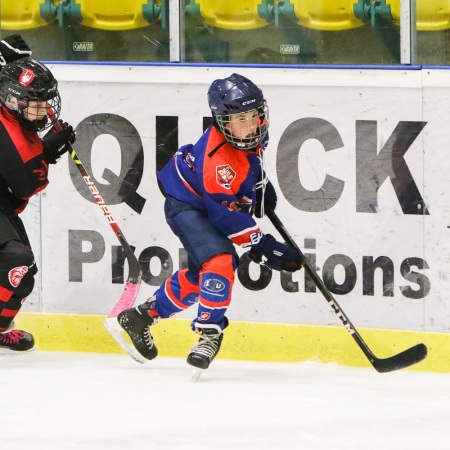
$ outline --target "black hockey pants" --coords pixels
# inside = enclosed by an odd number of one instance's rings
[[[0,213],[0,331],[5,331],[19,311],[27,296],[32,292],[34,285],[34,275],[38,272],[26,231],[20,218],[7,218]]]

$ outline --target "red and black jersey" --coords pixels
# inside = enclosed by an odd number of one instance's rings
[[[37,133],[22,126],[19,122],[3,105],[0,109],[0,211],[7,216],[15,216],[24,210],[28,203],[30,197],[42,190],[48,185],[48,165],[44,157],[42,141]]]

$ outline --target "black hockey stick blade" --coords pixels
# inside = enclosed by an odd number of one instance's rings
[[[391,357],[382,359],[375,356],[332,295],[322,280],[313,269],[302,252],[281,221],[277,216],[273,210],[267,209],[267,215],[272,223],[283,238],[287,243],[298,250],[303,259],[303,266],[306,271],[329,304],[369,361],[378,372],[383,373],[402,369],[408,367],[421,361],[427,356],[427,347],[423,344],[419,344]]]
[[[384,373],[402,369],[418,363],[426,358],[427,354],[427,347],[422,343],[414,346],[400,353],[395,355],[388,358],[377,358],[373,355],[372,359],[369,359],[375,369],[380,373]]]

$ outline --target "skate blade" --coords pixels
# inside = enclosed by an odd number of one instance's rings
[[[124,350],[138,363],[143,364],[147,362],[147,359],[145,358],[138,352],[130,341],[128,336],[124,330],[120,326],[118,322],[116,317],[113,317],[104,319],[104,325],[107,330],[110,334],[120,346]]]
[[[201,377],[204,371],[204,369],[197,368],[193,368],[192,370],[192,374],[191,378],[193,382],[197,382]]]

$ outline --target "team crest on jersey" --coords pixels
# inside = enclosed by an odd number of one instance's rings
[[[229,189],[231,188],[231,184],[234,180],[236,177],[236,172],[231,168],[232,167],[228,164],[224,165],[221,165],[216,167],[216,180],[219,185],[224,187],[225,189]]]
[[[28,267],[26,266],[20,266],[10,270],[8,274],[8,278],[10,283],[14,288],[18,287],[22,279],[28,271]]]
[[[24,69],[26,70],[23,70],[19,77],[19,83],[20,85],[25,87],[30,85],[34,79],[35,75],[33,71],[28,69]]]

